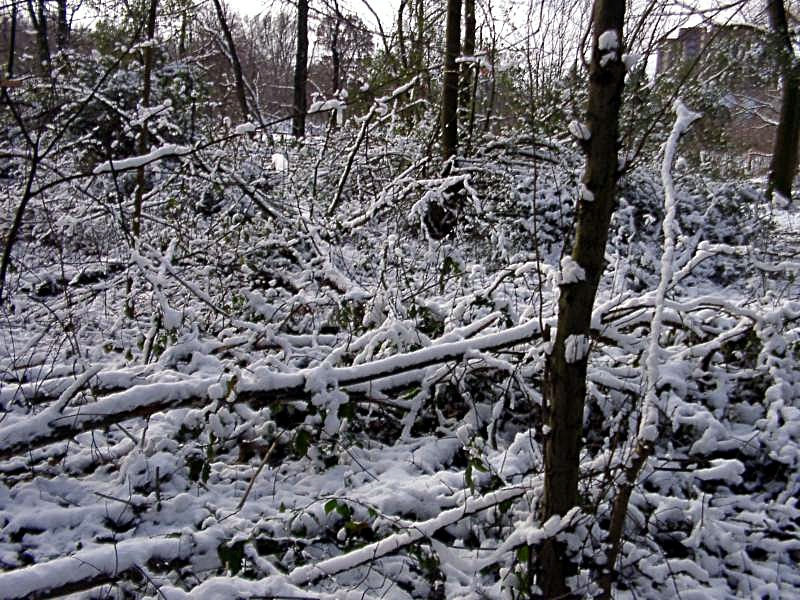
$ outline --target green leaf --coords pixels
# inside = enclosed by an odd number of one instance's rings
[[[518,547],[516,555],[519,562],[527,563],[530,557],[530,548],[526,545]]]
[[[294,440],[294,447],[295,453],[299,456],[307,456],[311,441],[311,436],[309,432],[304,429],[300,429],[297,433]]]
[[[338,506],[338,502],[336,499],[332,499],[325,503],[324,508],[325,513],[328,514],[334,510],[336,510]]]
[[[472,460],[467,465],[465,472],[465,481],[471,492],[474,492],[474,483],[472,475],[472,471],[473,467]]]
[[[342,503],[338,503],[335,509],[337,513],[346,519],[350,519],[352,515],[352,509],[346,504]]]
[[[230,571],[231,575],[237,575],[242,568],[244,559],[244,540],[240,540],[229,546],[225,543],[218,545],[218,553],[221,563]]]
[[[477,459],[472,459],[471,463],[475,470],[476,470],[480,472],[484,472],[484,473],[488,471],[487,467],[481,461]]]

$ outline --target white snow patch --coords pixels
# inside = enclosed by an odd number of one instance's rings
[[[627,71],[629,72],[634,69],[641,59],[641,54],[634,52],[628,53],[623,53],[621,58],[624,65]]]
[[[273,153],[271,157],[272,165],[276,172],[284,172],[288,171],[289,165],[288,160],[284,154],[280,153]]]
[[[237,126],[234,131],[235,134],[240,135],[250,133],[256,131],[256,125],[252,123],[248,122],[247,123],[243,123]]]
[[[571,135],[575,138],[579,140],[589,140],[591,137],[591,132],[588,126],[581,122],[577,120],[572,120],[568,125],[568,130]]]
[[[570,256],[564,256],[561,260],[561,272],[560,285],[575,283],[585,280],[585,270]]]
[[[619,46],[619,40],[617,32],[614,30],[607,30],[598,37],[598,49],[602,52],[612,51],[617,49]]]
[[[567,363],[575,363],[584,359],[588,354],[590,343],[588,336],[582,334],[578,335],[569,335],[565,341],[565,359]]]
[[[144,155],[106,162],[98,165],[93,171],[94,175],[111,172],[127,170],[137,168],[168,156],[181,156],[189,154],[193,151],[192,147],[173,144],[166,144]]]

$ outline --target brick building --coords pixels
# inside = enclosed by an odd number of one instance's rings
[[[661,40],[656,60],[656,77],[675,76],[678,81],[689,72],[688,86],[708,104],[701,108],[706,115],[699,125],[701,133],[693,136],[692,143],[700,154],[720,165],[754,175],[764,175],[768,168],[779,110],[780,96],[778,70],[766,44],[764,31],[750,25],[700,26],[679,29],[677,37]]]

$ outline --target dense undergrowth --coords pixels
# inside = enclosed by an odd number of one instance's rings
[[[494,134],[443,178],[422,141],[402,134],[400,116],[376,110],[371,121],[309,138],[300,145],[231,128],[181,156],[179,151],[148,165],[141,237],[133,239],[127,222],[136,171],[82,154],[60,154],[37,178],[38,186],[74,171],[87,176],[51,186],[30,200],[9,273],[2,312],[0,458],[0,595],[24,598],[56,596],[184,598],[522,598],[532,589],[531,567],[542,539],[556,534],[568,545],[574,565],[573,588],[580,595],[595,595],[604,572],[609,517],[636,440],[644,391],[647,342],[659,273],[664,194],[654,167],[638,166],[623,178],[606,258],[608,266],[593,317],[580,505],[563,519],[542,523],[536,514],[543,483],[541,381],[575,201],[579,194],[582,157],[569,140]],[[773,211],[747,183],[722,183],[679,169],[679,241],[665,308],[658,393],[664,398],[658,439],[633,491],[614,583],[616,598],[791,598],[800,593],[800,407],[800,308],[795,213]],[[431,204],[458,209],[452,234],[440,242],[427,237],[424,222]],[[22,154],[5,164],[1,184],[8,199],[19,198],[30,163]],[[2,222],[10,222],[16,205],[2,203]]]

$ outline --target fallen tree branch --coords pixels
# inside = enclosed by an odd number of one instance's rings
[[[290,583],[299,586],[307,585],[325,577],[329,577],[375,560],[422,540],[429,539],[438,531],[467,517],[507,501],[520,497],[528,491],[525,487],[514,486],[501,489],[478,498],[468,497],[463,505],[449,509],[429,520],[412,524],[405,531],[396,533],[378,541],[347,553],[318,562],[297,567],[288,576]]]
[[[331,367],[325,364],[291,373],[285,373],[264,369],[256,369],[253,375],[239,382],[236,387],[236,402],[247,402],[255,406],[266,406],[284,397],[301,397],[312,393],[321,382],[330,387],[344,388],[372,381],[380,386],[380,380],[416,370],[424,375],[424,367],[461,359],[470,352],[496,350],[532,340],[540,335],[538,322],[531,321],[503,331],[464,340],[437,343],[425,348],[350,367]],[[80,433],[109,426],[128,419],[148,416],[171,409],[205,405],[213,401],[208,392],[210,386],[219,381],[222,373],[218,376],[172,382],[152,383],[133,387],[63,413],[51,407],[37,415],[27,416],[0,430],[0,461],[50,444],[69,439]]]
[[[186,559],[194,546],[179,537],[164,537],[149,539],[136,538],[88,550],[77,552],[71,556],[59,558],[0,574],[0,589],[5,600],[37,600],[62,597],[68,594],[88,590],[98,586],[116,581],[132,570],[154,559],[171,562],[177,559]]]

